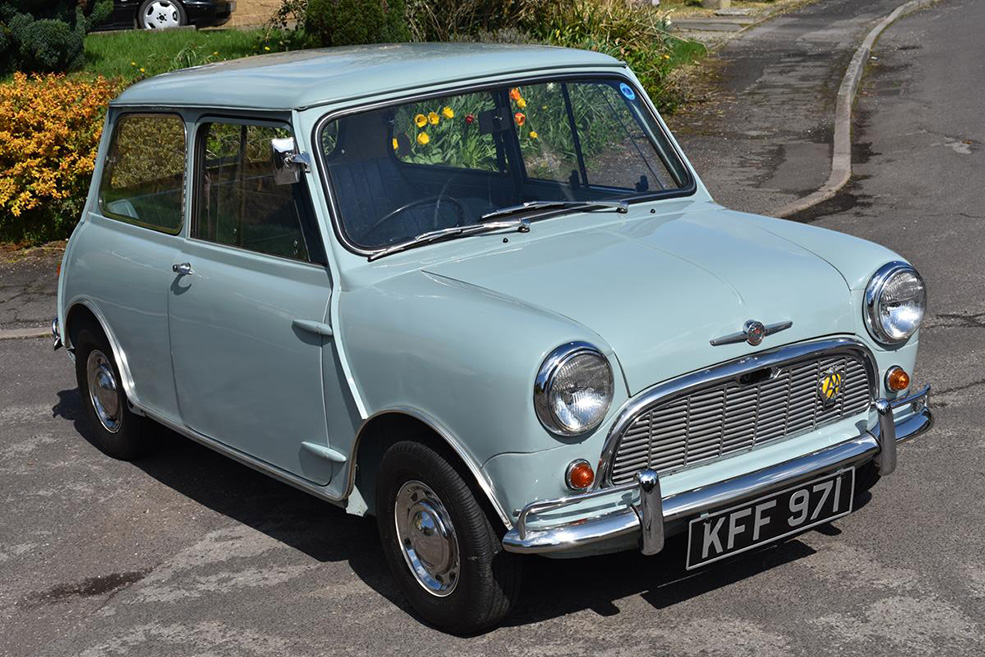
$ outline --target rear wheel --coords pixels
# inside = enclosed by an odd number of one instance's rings
[[[439,453],[420,443],[400,442],[391,447],[383,457],[377,485],[377,523],[387,561],[401,590],[414,608],[425,620],[444,630],[464,634],[474,633],[498,623],[509,611],[519,592],[520,563],[517,557],[504,551],[499,537],[469,486],[456,469]]]
[[[74,340],[77,378],[84,415],[92,435],[94,444],[104,453],[114,458],[125,460],[132,460],[146,453],[150,447],[149,422],[144,418],[135,414],[130,410],[127,398],[122,386],[119,371],[107,338],[97,329],[87,326],[80,329]]]

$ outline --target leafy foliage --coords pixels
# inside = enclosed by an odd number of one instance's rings
[[[407,41],[410,37],[405,20],[405,0],[308,0],[305,17],[304,28],[309,44],[316,46],[337,46]]]
[[[84,60],[84,36],[93,26],[107,18],[112,10],[112,0],[0,0],[0,73],[16,70],[27,72],[59,72],[79,68]]]
[[[454,2],[435,2],[431,0],[407,0],[407,19],[413,38],[419,41],[446,41],[502,31],[508,29],[518,29],[524,32],[530,32],[550,17],[572,6],[574,0],[458,0]]]
[[[558,9],[539,28],[535,34],[543,41],[554,45],[592,50],[609,54],[628,63],[650,96],[662,111],[673,109],[673,100],[662,93],[670,71],[679,65],[689,63],[706,52],[701,44],[683,40],[670,34],[666,15],[649,5],[630,4],[623,0],[574,0],[573,4]]]
[[[0,84],[0,241],[23,242],[38,242],[67,236],[81,215],[93,171],[107,103],[120,91],[120,83],[99,77],[93,80],[74,79],[55,74],[30,77],[18,72],[11,83]]]

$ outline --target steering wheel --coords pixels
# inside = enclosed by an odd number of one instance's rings
[[[456,208],[458,212],[458,220],[455,226],[460,226],[464,223],[465,213],[465,207],[460,201],[452,197],[446,196],[437,196],[428,198],[415,200],[400,207],[388,213],[376,221],[365,233],[370,234],[384,224],[389,222],[406,212],[415,208],[433,204],[436,208],[433,219],[432,229],[438,229],[438,211],[442,203],[448,203]]]

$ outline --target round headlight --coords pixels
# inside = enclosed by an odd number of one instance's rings
[[[575,436],[591,431],[601,423],[607,413],[613,397],[613,374],[608,361],[598,349],[588,343],[572,342],[561,346],[551,352],[542,364],[535,383],[534,404],[539,420],[550,432],[560,436]]]
[[[889,346],[899,345],[909,339],[920,327],[926,308],[926,288],[922,279],[912,266],[901,262],[892,262],[883,266],[873,276],[866,287],[864,315],[869,332],[877,342]]]

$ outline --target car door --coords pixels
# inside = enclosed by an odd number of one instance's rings
[[[304,181],[279,185],[273,175],[270,140],[292,136],[287,124],[229,119],[202,119],[196,129],[192,216],[189,236],[174,263],[169,310],[174,379],[182,422],[193,431],[320,485],[330,481],[334,454],[329,448],[322,373],[323,350],[331,330],[325,325],[332,285]]]
[[[123,108],[111,110],[111,137],[99,171],[98,200],[89,206],[86,220],[79,225],[71,241],[65,294],[69,303],[82,298],[99,316],[110,336],[118,344],[121,373],[131,378],[132,388],[127,390],[130,399],[142,409],[164,419],[175,420],[178,416],[171,366],[168,327],[168,287],[171,281],[171,265],[181,246],[185,211],[184,194],[187,156],[185,122],[179,114]]]

